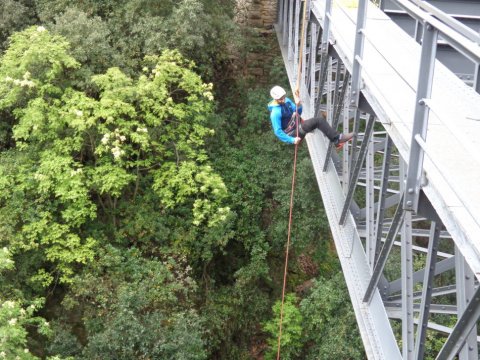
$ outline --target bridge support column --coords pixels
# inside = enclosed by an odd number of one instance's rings
[[[406,211],[404,217],[401,235],[401,250],[402,284],[402,337],[403,359],[408,360],[413,359],[414,353],[414,331],[413,296],[413,263],[412,240],[412,216],[411,212]]]
[[[421,57],[418,80],[418,85],[416,95],[415,113],[414,118],[409,158],[408,165],[408,171],[406,181],[406,190],[404,202],[404,206],[406,210],[417,211],[422,176],[424,151],[417,140],[417,134],[425,141],[427,131],[429,111],[427,104],[428,99],[430,99],[433,80],[434,67],[438,34],[438,30],[434,29],[431,25],[425,25],[423,35]]]

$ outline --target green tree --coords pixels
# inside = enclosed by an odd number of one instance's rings
[[[320,278],[315,282],[310,294],[300,302],[300,310],[304,320],[304,340],[307,345],[304,351],[304,359],[364,359],[365,355],[363,351],[363,347],[353,311],[349,299],[342,273],[338,273],[330,279]]]
[[[131,0],[113,1],[107,0],[99,1],[89,0],[80,2],[71,0],[36,0],[36,10],[41,21],[47,24],[56,23],[53,28],[69,39],[74,45],[78,44],[85,50],[77,59],[83,63],[82,58],[90,54],[103,60],[104,53],[110,53],[111,49],[115,49],[115,56],[109,61],[109,66],[119,66],[131,76],[140,70],[143,58],[147,55],[156,55],[167,49],[178,49],[185,57],[195,61],[202,74],[210,79],[223,74],[231,60],[230,56],[233,48],[240,46],[241,40],[238,36],[230,36],[238,29],[232,19],[235,3],[229,0],[220,2],[208,0],[183,0],[179,1],[165,0]],[[89,67],[102,66],[102,62],[97,65],[93,58],[88,57]],[[89,48],[85,45],[94,39],[99,41],[97,45]],[[79,14],[78,20],[73,17],[75,12]],[[89,25],[96,25],[99,27],[85,27]],[[108,27],[108,32],[104,27],[105,23]],[[72,19],[71,23],[65,22]]]
[[[38,299],[25,306],[20,299],[8,299],[8,293],[4,292],[0,295],[0,358],[30,360],[39,359],[32,355],[28,347],[27,340],[27,329],[35,329],[39,334],[46,335],[50,334],[49,324],[42,318],[35,315],[35,313],[43,304],[43,300]],[[10,251],[5,247],[0,250],[0,284],[4,284],[4,273],[15,269],[15,264],[11,257]],[[6,289],[3,285],[1,289]]]
[[[280,341],[281,347],[281,355],[282,359],[295,359],[300,352],[303,345],[302,336],[302,327],[303,317],[296,304],[298,300],[294,293],[285,294],[285,299],[283,312],[282,333]],[[265,359],[276,359],[279,329],[281,302],[277,301],[273,307],[274,318],[268,322],[264,324],[264,329],[270,336],[268,339],[269,349],[265,355]]]
[[[71,353],[72,349],[57,341],[49,350],[64,356],[75,356],[87,359],[193,359],[207,359],[202,337],[204,330],[204,325],[193,307],[196,289],[196,284],[191,275],[192,270],[182,258],[175,259],[171,257],[146,259],[139,250],[133,248],[127,251],[110,246],[98,250],[97,261],[88,265],[84,272],[75,277],[70,294],[63,301],[65,307],[82,311],[83,324],[87,337],[87,343],[81,354]],[[69,330],[59,328],[58,337],[65,338],[62,333]]]
[[[0,65],[0,109],[9,112],[15,121],[12,134],[16,146],[0,155],[1,186],[3,190],[1,198],[4,233],[8,234],[2,241],[10,246],[14,254],[33,252],[42,255],[35,279],[47,285],[56,279],[68,283],[77,264],[83,264],[93,258],[95,244],[109,236],[122,239],[117,232],[122,226],[123,217],[119,210],[123,204],[137,201],[145,192],[157,199],[157,211],[170,212],[188,206],[191,215],[183,227],[189,235],[178,239],[181,249],[196,245],[199,238],[205,238],[197,258],[208,257],[212,247],[220,246],[229,239],[219,229],[229,216],[229,208],[221,205],[226,195],[226,186],[210,165],[204,147],[204,138],[214,132],[204,125],[212,107],[211,86],[204,84],[192,70],[193,64],[183,59],[177,52],[167,51],[160,57],[149,57],[144,74],[136,81],[115,68],[109,69],[106,74],[94,77],[93,81],[100,90],[100,96],[97,100],[69,86],[68,71],[77,69],[79,65],[68,53],[68,44],[60,37],[51,34],[40,26],[16,34]]]
[[[260,49],[265,43],[251,43],[232,21],[235,0],[167,0],[85,0],[5,0],[0,6],[7,15],[0,24],[0,35],[5,37],[35,21],[35,12],[44,24],[14,35],[0,62],[0,234],[0,245],[9,247],[8,259],[15,260],[15,269],[6,269],[0,279],[1,304],[13,300],[18,311],[4,318],[10,321],[40,296],[47,296],[47,317],[55,334],[52,340],[36,336],[29,318],[21,323],[14,347],[19,353],[31,344],[45,343],[46,352],[31,345],[38,357],[57,356],[92,359],[168,358],[177,359],[249,359],[266,337],[259,325],[269,321],[272,300],[277,298],[287,228],[293,149],[279,142],[272,134],[266,108],[268,89],[255,90],[232,75],[231,59],[252,45]],[[306,280],[296,264],[296,253],[312,252],[323,275],[337,269],[329,248],[328,226],[319,207],[320,199],[305,145],[299,155],[289,290]],[[288,344],[281,347],[286,356],[315,358],[316,351],[326,355],[329,345],[322,346],[321,332],[331,345],[331,335],[311,316],[317,303],[336,303],[337,298],[329,299],[311,294],[298,306],[299,299],[288,299]],[[286,78],[282,66],[276,65],[272,78]],[[196,73],[215,83],[206,85]],[[276,349],[276,329],[270,332]],[[339,307],[348,299],[343,291]],[[218,96],[216,109],[212,95]]]
[[[14,1],[16,0],[3,0],[0,4],[0,54],[7,48],[7,40],[11,34],[33,24],[35,20],[34,9],[30,0]]]
[[[99,16],[88,16],[85,12],[74,7],[69,7],[63,13],[55,15],[54,23],[45,25],[53,32],[66,38],[70,45],[72,55],[82,66],[77,73],[77,80],[80,86],[92,86],[90,79],[92,75],[104,73],[108,68],[122,65],[122,58],[119,53],[115,50],[111,44],[112,40],[111,32],[106,21],[102,20]]]

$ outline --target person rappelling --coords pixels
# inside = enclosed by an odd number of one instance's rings
[[[275,86],[270,90],[270,94],[273,99],[268,105],[272,127],[274,133],[278,139],[286,143],[293,144],[298,144],[307,134],[317,128],[339,149],[348,141],[352,139],[354,133],[340,133],[331,127],[326,120],[325,112],[322,113],[322,117],[315,117],[305,120],[301,118],[302,109],[302,105],[298,95],[298,89],[294,96],[295,102],[286,96],[286,92],[281,86]],[[299,120],[297,122],[297,113]]]

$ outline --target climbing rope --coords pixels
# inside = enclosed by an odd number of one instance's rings
[[[298,148],[298,143],[295,143],[292,181],[289,214],[287,241],[285,254],[284,273],[282,291],[281,307],[280,312],[279,331],[277,347],[277,360],[280,360],[281,346],[282,328],[284,311],[285,293],[287,276],[289,253],[291,234],[292,219],[293,209],[294,193],[296,173],[296,168]],[[297,81],[294,95],[299,96],[299,87],[302,70],[304,37],[305,31],[306,12],[307,6],[306,0],[303,0],[303,15],[301,35],[301,40],[299,52],[299,59]],[[295,112],[296,138],[298,138],[299,132],[298,128],[300,119],[298,112]]]
[[[298,148],[298,144],[295,144],[294,159],[292,181],[290,203],[288,229],[287,242],[285,254],[284,274],[283,281],[282,293],[281,306],[279,326],[279,331],[277,349],[277,360],[281,359],[280,358],[281,340],[282,332],[282,328],[284,308],[285,293],[286,287],[287,274],[291,233],[293,207],[294,191],[296,172],[296,167]],[[298,136],[298,114],[293,115],[296,116],[297,132],[297,138]]]

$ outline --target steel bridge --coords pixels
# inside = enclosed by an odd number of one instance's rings
[[[299,83],[305,117],[318,116],[321,110],[327,110],[329,122],[345,132],[356,131],[355,139],[338,154],[318,130],[306,136],[308,147],[366,353],[369,359],[423,359],[430,346],[428,335],[440,333],[445,341],[440,351],[435,355],[437,359],[479,359],[477,323],[480,315],[480,138],[480,34],[433,5],[443,1],[389,0],[395,14],[408,15],[414,28],[411,36],[400,28],[389,15],[384,3],[375,4],[366,0],[279,0],[276,30],[291,85]],[[467,79],[461,79],[437,59],[440,45],[446,45],[465,58],[470,65]],[[307,19],[303,28],[303,13]]]

